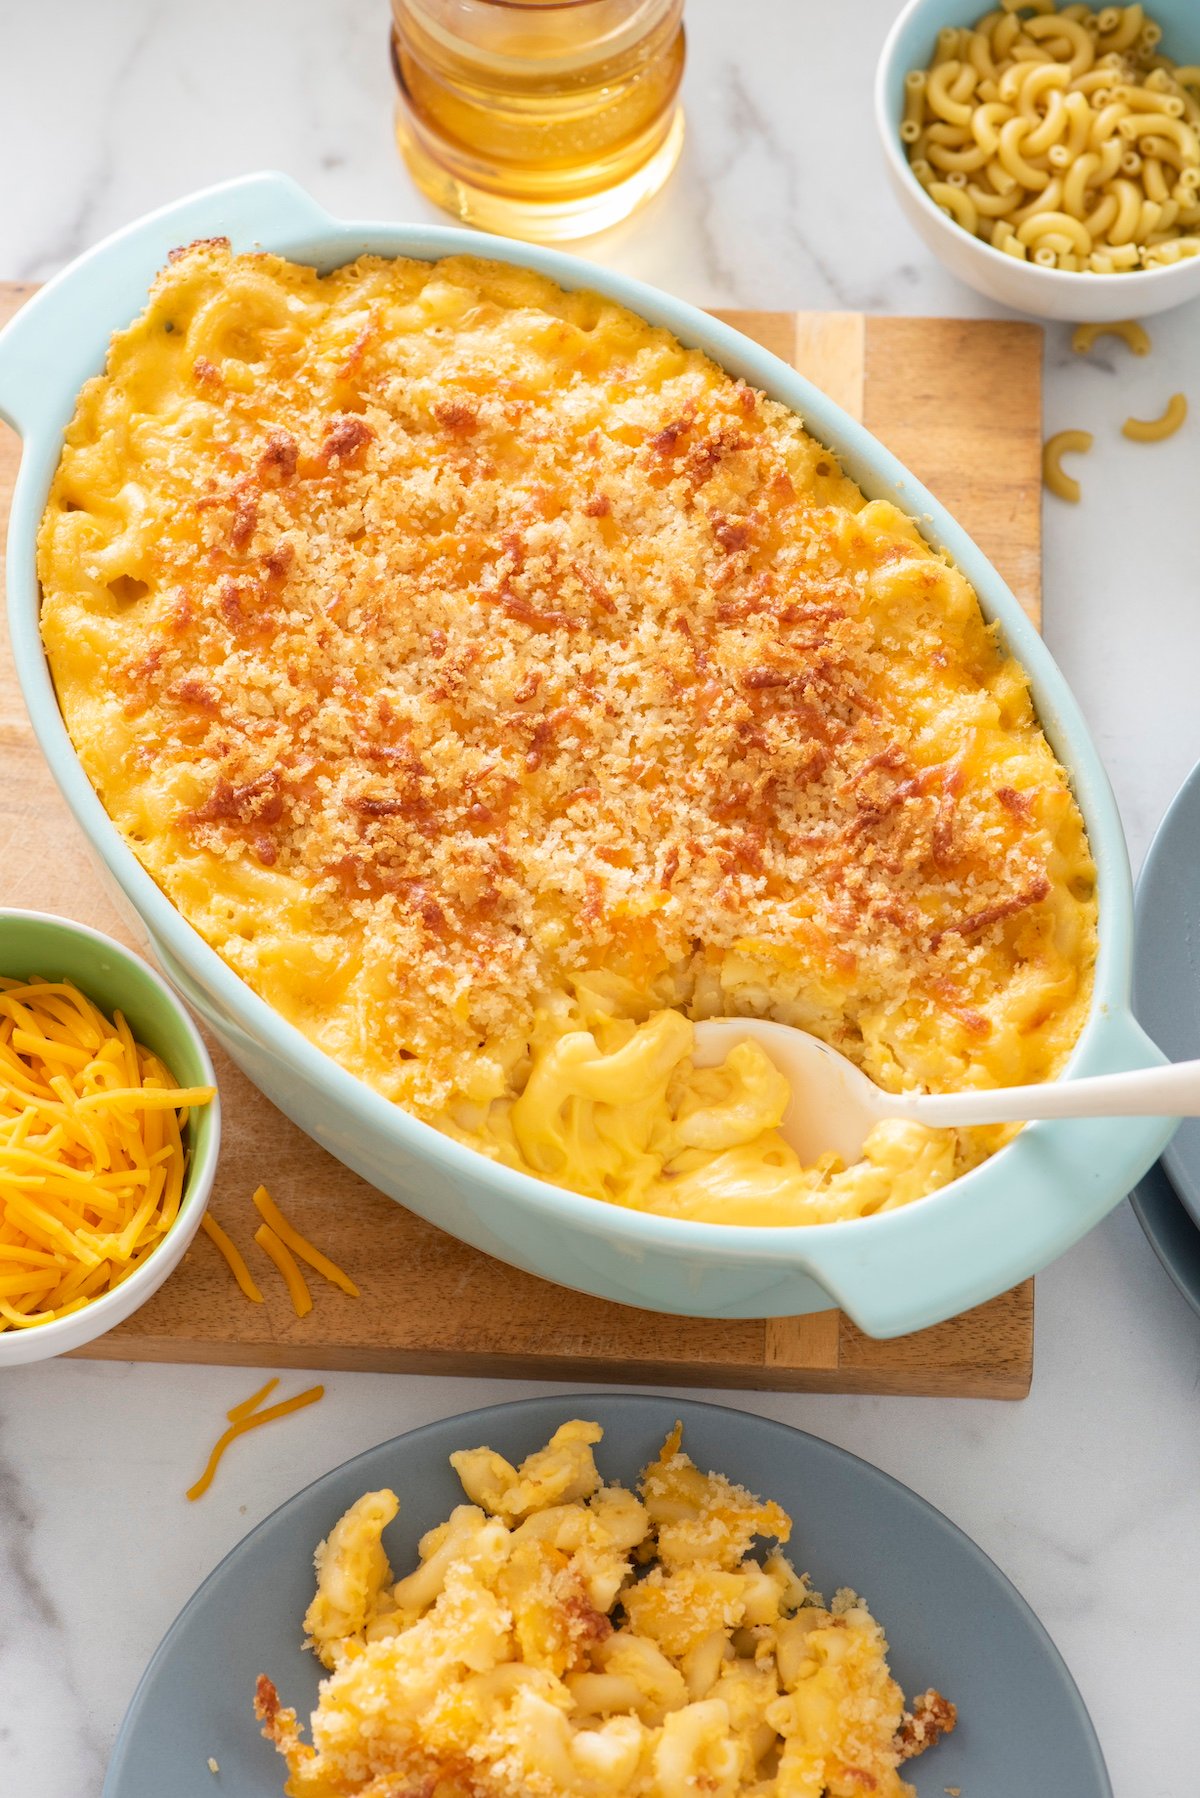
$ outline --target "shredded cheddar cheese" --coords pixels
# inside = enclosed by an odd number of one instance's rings
[[[297,1317],[302,1319],[312,1308],[312,1297],[298,1264],[288,1247],[270,1226],[264,1223],[256,1230],[254,1239],[273,1262],[283,1277]]]
[[[119,1010],[111,1020],[71,983],[0,978],[0,1330],[29,1327],[67,1315],[123,1282],[154,1251],[177,1217],[188,1167],[182,1132],[190,1109],[210,1102],[214,1087],[180,1088],[166,1065],[137,1042]]]
[[[231,1408],[226,1414],[228,1422],[236,1423],[253,1413],[259,1405],[279,1384],[279,1377],[272,1377],[250,1397]]]
[[[189,1501],[196,1501],[207,1492],[211,1485],[219,1464],[228,1446],[239,1436],[277,1418],[290,1414],[316,1402],[324,1396],[324,1385],[318,1385],[263,1410],[255,1408],[278,1384],[277,1378],[271,1380],[249,1399],[230,1409],[226,1414],[230,1424],[213,1446],[201,1477],[186,1491]]]
[[[263,1295],[251,1275],[244,1259],[231,1238],[207,1212],[201,1222],[201,1226],[212,1241],[227,1264],[243,1294],[251,1301],[260,1304],[264,1302]]]
[[[252,1196],[254,1204],[269,1229],[298,1257],[349,1296],[360,1297],[359,1289],[340,1267],[317,1249],[287,1221],[264,1186],[260,1185]]]

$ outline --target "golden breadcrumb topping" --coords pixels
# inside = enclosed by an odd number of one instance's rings
[[[866,500],[796,416],[614,304],[490,262],[362,259],[328,274],[212,241],[178,253],[79,401],[40,535],[44,637],[67,722],[89,775],[137,854],[185,915],[258,991],[344,1065],[428,1118],[486,1137],[488,1105],[522,1090],[539,1009],[596,969],[692,1014],[769,1010],[831,1039],[886,1085],[992,1083],[1053,1073],[1074,1041],[1087,1005],[1094,940],[1093,866],[1067,781],[1033,718],[1024,677],[980,615],[974,592],[893,506]],[[503,1128],[484,1146],[511,1157]]]
[[[842,1588],[828,1607],[778,1547],[755,1554],[757,1537],[787,1543],[793,1520],[719,1473],[702,1473],[681,1450],[678,1423],[633,1492],[603,1481],[592,1454],[601,1427],[575,1419],[517,1467],[486,1446],[450,1456],[468,1499],[421,1539],[416,1570],[395,1582],[381,1537],[399,1509],[392,1490],[364,1493],[316,1551],[317,1590],[304,1621],[308,1644],[328,1670],[311,1723],[311,1745],[267,1676],[258,1679],[254,1705],[265,1734],[288,1760],[290,1798],[753,1798],[915,1798],[897,1769],[956,1727],[956,1707],[932,1689],[906,1705],[888,1669],[886,1637],[860,1597]]]

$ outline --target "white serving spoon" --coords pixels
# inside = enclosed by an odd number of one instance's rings
[[[1173,1117],[1200,1117],[1200,1060],[1065,1081],[946,1094],[892,1093],[881,1089],[839,1052],[802,1030],[774,1022],[750,1018],[720,1018],[696,1023],[693,1062],[699,1068],[719,1065],[739,1042],[755,1042],[791,1084],[792,1096],[780,1132],[806,1166],[831,1150],[848,1165],[859,1158],[868,1132],[883,1119],[903,1119],[940,1129],[1048,1119],[1143,1115]]]

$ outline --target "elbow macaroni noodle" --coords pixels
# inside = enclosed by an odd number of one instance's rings
[[[1068,429],[1055,434],[1046,441],[1043,451],[1043,477],[1045,486],[1059,498],[1077,504],[1081,496],[1080,483],[1061,468],[1061,458],[1064,453],[1085,453],[1092,448],[1093,434],[1080,430]]]
[[[391,1489],[366,1493],[346,1511],[316,1552],[317,1590],[304,1620],[307,1642],[326,1669],[308,1743],[268,1677],[258,1679],[255,1708],[265,1734],[287,1761],[291,1798],[369,1798],[418,1793],[436,1798],[723,1798],[916,1797],[898,1769],[956,1727],[956,1707],[932,1689],[906,1704],[888,1666],[885,1636],[862,1600],[844,1587],[828,1607],[781,1551],[793,1528],[789,1515],[717,1473],[702,1473],[682,1451],[678,1424],[633,1491],[603,1483],[592,1453],[601,1427],[574,1419],[517,1467],[486,1446],[450,1456],[467,1500],[421,1539],[417,1569],[395,1582],[381,1537],[400,1509]],[[755,1555],[755,1537],[771,1537],[780,1547]]]
[[[907,74],[901,136],[915,177],[934,202],[958,224],[1005,254],[1069,272],[1109,273],[1157,267],[1200,253],[1200,67],[1178,66],[1159,52],[1162,32],[1138,4],[1095,11],[1083,4],[1032,6],[1007,0],[972,27],[941,30],[931,67]]]
[[[1148,354],[1151,348],[1151,340],[1143,325],[1133,319],[1113,322],[1081,323],[1075,327],[1072,337],[1072,348],[1079,354],[1089,353],[1102,336],[1115,336],[1124,341],[1133,354],[1140,356]]]
[[[1045,485],[1059,498],[1077,504],[1081,496],[1080,483],[1063,470],[1061,458],[1066,453],[1084,453],[1092,448],[1093,435],[1081,430],[1064,430],[1047,439],[1043,452],[1043,477]],[[1078,353],[1088,353],[1102,336],[1117,336],[1138,356],[1147,354],[1151,347],[1149,335],[1141,324],[1132,320],[1104,323],[1080,323],[1072,334],[1072,347]],[[1153,442],[1170,437],[1181,428],[1187,417],[1187,399],[1181,392],[1173,395],[1164,413],[1155,420],[1126,419],[1121,428],[1125,436],[1136,441]]]
[[[1176,393],[1171,398],[1163,414],[1157,419],[1146,421],[1131,417],[1127,418],[1122,425],[1122,431],[1125,436],[1136,441],[1152,442],[1159,441],[1171,436],[1180,429],[1187,417],[1187,401],[1183,393]]]
[[[691,1067],[693,1019],[766,1014],[816,1032],[887,1087],[953,1088],[1049,1078],[1062,1066],[1088,1010],[1095,943],[1094,873],[1077,805],[1032,712],[1027,686],[964,580],[892,504],[867,501],[793,415],[617,306],[490,263],[362,260],[329,275],[216,243],[179,253],[79,401],[41,531],[42,629],[61,705],[84,766],[130,846],[195,929],[284,1017],[375,1089],[493,1159],[604,1201],[708,1221],[779,1225],[855,1218],[921,1197],[977,1164],[1012,1133],[879,1125],[858,1164],[801,1167],[778,1133],[787,1086],[758,1048],[742,1045],[716,1070]]]

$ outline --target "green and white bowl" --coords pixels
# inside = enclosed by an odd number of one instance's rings
[[[108,1015],[119,1009],[126,1018],[135,1038],[159,1057],[181,1086],[216,1085],[207,1049],[185,1007],[162,978],[140,959],[108,936],[67,919],[36,911],[0,909],[0,974],[24,980],[33,976],[70,981]],[[219,1097],[191,1112],[185,1131],[188,1165],[179,1213],[158,1246],[121,1284],[58,1320],[0,1332],[0,1368],[51,1358],[94,1340],[137,1310],[163,1283],[179,1263],[196,1233],[212,1190],[220,1138]]]

